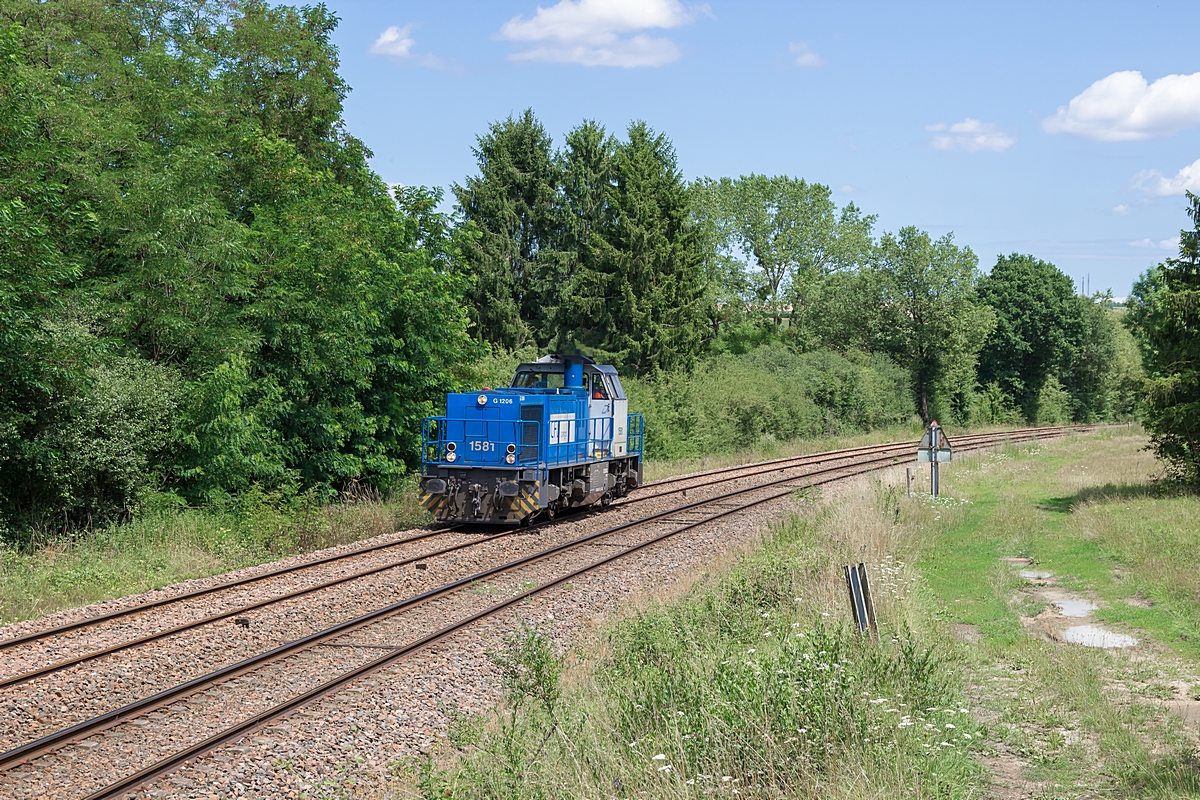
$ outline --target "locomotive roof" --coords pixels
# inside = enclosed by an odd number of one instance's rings
[[[582,362],[585,373],[599,372],[604,374],[617,375],[617,370],[614,366],[597,364],[592,358],[580,355],[563,355],[551,354],[540,358],[535,362],[522,362],[517,368],[516,372],[555,373],[564,373],[568,363],[573,361]]]

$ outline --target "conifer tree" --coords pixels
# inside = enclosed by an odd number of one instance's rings
[[[462,216],[473,230],[476,240],[463,250],[464,269],[474,282],[466,297],[477,338],[511,349],[533,342],[546,343],[546,321],[547,293],[555,291],[559,258],[553,253],[556,233],[558,170],[551,139],[529,108],[522,115],[493,124],[474,149],[480,173],[453,187]]]
[[[589,207],[588,217],[596,226],[589,231],[583,257],[575,266],[565,317],[570,339],[587,352],[640,374],[691,366],[703,343],[705,279],[699,242],[689,220],[689,195],[677,165],[675,152],[666,136],[652,131],[645,123],[636,122],[628,129],[628,139],[612,148],[610,179],[605,182],[595,179],[603,174],[599,131],[590,128],[577,130],[579,151],[596,155],[586,173],[593,187],[605,184],[606,210]]]

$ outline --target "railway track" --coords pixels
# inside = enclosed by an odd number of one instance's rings
[[[913,443],[903,442],[801,456],[724,469],[647,484],[642,493],[615,508],[621,508],[693,489],[716,486],[768,474],[771,478],[586,534],[479,570],[347,620],[29,742],[0,755],[0,770],[9,770],[106,732],[180,704],[225,683],[274,670],[276,678],[286,674],[287,664],[319,648],[357,654],[358,659],[326,680],[304,683],[283,702],[253,710],[235,724],[199,726],[196,742],[104,785],[88,797],[115,797],[193,758],[279,718],[515,604],[679,534],[796,492],[912,460]],[[1074,428],[1034,429],[954,438],[953,443],[959,448],[1054,437]],[[463,593],[490,580],[516,581],[517,591],[507,590],[505,600],[490,604]],[[394,629],[382,626],[424,609],[429,620],[414,618],[409,639],[394,643]],[[397,564],[408,564],[472,546],[461,544],[402,559]],[[453,597],[462,607],[453,621],[446,624],[441,601]],[[596,561],[582,556],[596,545],[615,548]],[[88,660],[145,643],[133,639],[107,652],[90,653]],[[518,532],[506,531],[478,539],[476,543],[491,542]],[[773,475],[797,468],[807,470],[802,474]],[[429,538],[437,532],[403,540],[407,542]],[[374,573],[397,566],[373,566]],[[342,583],[356,578],[344,576],[333,582]],[[59,664],[55,672],[71,665]]]
[[[305,596],[395,569],[530,531],[526,528],[507,530],[416,553],[340,574],[299,588],[238,605],[96,649],[88,650],[63,658],[48,661],[35,668],[0,677],[0,690],[27,682],[125,650],[157,642],[225,620],[236,619],[269,606]],[[233,589],[283,575],[293,574],[331,563],[348,561],[357,557],[447,535],[445,530],[425,532],[391,542],[377,544],[205,588],[84,619],[0,641],[0,650],[34,643],[139,613]],[[636,495],[616,504],[622,508],[671,495],[709,487],[773,472],[807,467],[853,457],[861,453],[905,452],[912,449],[912,442],[899,442],[789,457],[666,479],[646,484]],[[957,437],[955,446],[970,446],[977,440],[990,441],[991,434]],[[1006,435],[1027,435],[1034,430],[1045,436],[1067,428],[1060,427],[1014,431]],[[554,523],[540,523],[533,528],[542,528]]]
[[[71,632],[94,627],[116,620],[270,580],[285,575],[292,575],[329,564],[349,561],[356,558],[426,540],[460,530],[462,526],[452,526],[423,532],[394,541],[378,543],[245,577],[126,607],[0,640],[0,651],[36,643]],[[701,488],[728,480],[716,480],[667,491],[651,491],[662,487],[735,472],[747,473],[736,477],[748,477],[774,470],[820,463],[887,448],[899,451],[913,448],[913,442],[895,442],[882,445],[871,445],[777,459],[723,468],[664,479],[645,484],[631,497],[617,503],[622,506],[656,498],[691,488]],[[195,627],[259,608],[266,603],[234,607],[228,612],[197,621],[186,627]],[[1048,428],[1023,429],[1006,432],[1006,436],[1024,436],[1038,430],[1044,435],[1059,431],[1084,429],[1079,427],[1061,426]],[[369,569],[312,587],[312,591],[380,571]],[[953,446],[972,445],[974,440],[998,434],[978,434],[951,438]],[[27,676],[0,678],[0,688],[37,677],[32,673]],[[278,601],[301,595],[303,591],[278,594],[274,599]],[[412,562],[411,557],[390,562],[388,566],[397,566]],[[500,535],[522,532],[518,529],[504,531]],[[544,522],[534,526],[539,528],[549,524]]]

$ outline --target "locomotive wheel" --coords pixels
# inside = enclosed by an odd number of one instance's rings
[[[601,508],[606,508],[610,506],[613,500],[613,497],[611,493],[605,493],[600,500]]]

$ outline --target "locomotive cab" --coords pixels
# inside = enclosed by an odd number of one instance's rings
[[[509,387],[448,395],[446,416],[427,418],[423,424],[421,501],[440,521],[520,524],[539,516],[552,517],[560,511],[599,503],[606,504],[641,484],[643,427],[641,415],[628,415],[628,402],[615,369],[582,356],[549,356],[519,366]]]

